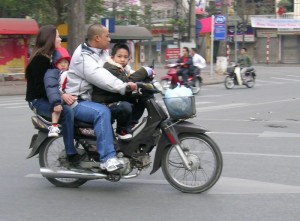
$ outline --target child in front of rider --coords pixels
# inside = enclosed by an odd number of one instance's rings
[[[143,114],[145,108],[144,104],[137,99],[132,97],[130,92],[123,95],[117,93],[113,93],[93,86],[92,101],[106,104],[110,108],[112,115],[112,120],[117,120],[117,127],[116,132],[119,139],[128,139],[132,138],[132,128],[138,123],[139,119]],[[154,72],[152,68],[148,67],[142,67],[136,71],[132,70],[128,64],[130,59],[130,51],[128,46],[124,43],[118,43],[113,46],[111,53],[111,56],[107,58],[107,62],[104,63],[103,67],[109,71],[114,75],[121,80],[125,82],[138,82],[150,80],[154,78]]]
[[[66,72],[64,72],[68,70],[71,58],[68,52],[65,48],[61,47],[56,49],[55,50],[52,56],[52,64],[55,69],[49,69],[46,73],[44,79],[45,87],[47,94],[48,99],[51,106],[52,116],[52,125],[48,128],[49,130],[48,137],[55,137],[59,136],[60,130],[58,124],[63,107],[62,104],[61,94],[63,94],[63,90],[66,83]]]

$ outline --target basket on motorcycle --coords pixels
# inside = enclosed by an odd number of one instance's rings
[[[227,70],[226,68],[227,73],[233,73],[235,68],[234,66],[229,66],[231,67],[227,67]]]
[[[173,120],[186,119],[193,117],[196,113],[195,101],[195,97],[193,96],[183,96],[181,97],[177,97],[163,98],[165,105],[166,106],[170,116]]]

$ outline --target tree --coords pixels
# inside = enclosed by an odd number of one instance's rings
[[[54,24],[58,25],[67,22],[68,8],[69,0],[38,0],[40,1],[32,0],[0,0],[0,17],[13,18],[24,18],[28,16],[36,20],[39,25]],[[91,17],[96,14],[98,15],[103,13],[105,11],[104,4],[104,0],[86,0],[86,4],[81,7],[86,10],[85,19],[86,23],[89,23]]]
[[[69,52],[73,53],[77,46],[83,42],[86,34],[85,23],[85,4],[86,0],[78,0],[74,1],[72,0],[68,0],[68,48]]]

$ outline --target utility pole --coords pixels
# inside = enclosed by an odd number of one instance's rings
[[[146,6],[145,4],[145,9],[146,15],[145,13],[146,19],[146,24],[149,31],[151,31],[152,27],[152,0],[149,0],[147,4]],[[149,40],[148,41],[148,63],[150,64],[152,56],[152,43],[151,39]]]
[[[196,26],[195,28],[196,23],[195,8],[195,0],[190,0],[189,3],[189,25],[188,38],[189,42],[195,42],[195,30]]]
[[[225,56],[226,58],[226,53],[227,37],[227,24],[226,26],[226,31],[225,29],[226,36],[226,40],[224,41],[220,41],[218,53],[219,56]],[[228,18],[227,13],[227,0],[222,0],[221,10],[221,14],[226,17],[226,22]]]

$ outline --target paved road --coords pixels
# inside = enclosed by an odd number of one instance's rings
[[[35,132],[31,125],[30,118],[31,114],[24,100],[24,96],[0,96],[0,118],[3,125],[0,129],[0,149],[2,153],[0,157],[0,221],[31,220],[82,220],[87,218],[106,220],[176,220],[211,220],[234,221],[249,220],[280,221],[284,220],[297,221],[300,214],[298,206],[300,202],[300,179],[299,175],[300,167],[300,119],[299,115],[300,101],[300,75],[300,71],[298,67],[269,69],[262,67],[259,69],[257,83],[254,88],[238,87],[231,90],[226,90],[223,84],[205,85],[200,95],[196,96],[197,117],[191,120],[197,124],[206,127],[211,131],[210,135],[220,146],[224,159],[224,169],[221,177],[217,184],[208,192],[201,194],[182,194],[167,184],[160,171],[150,176],[149,169],[136,179],[122,181],[118,183],[110,183],[106,181],[91,181],[79,188],[73,189],[56,188],[40,177],[37,158],[26,160],[31,135]]]

